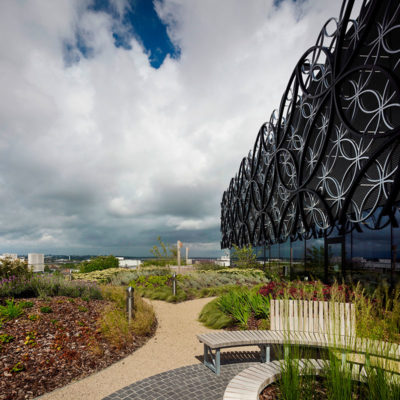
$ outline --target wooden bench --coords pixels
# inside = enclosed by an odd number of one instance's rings
[[[280,360],[252,366],[242,371],[231,380],[225,390],[223,400],[258,400],[261,392],[269,385],[279,380],[282,374],[282,367],[285,365],[283,360]],[[307,359],[293,360],[293,362],[298,364],[300,375],[314,375],[323,376],[329,366],[329,361],[325,360]],[[351,371],[353,379],[365,382],[368,377],[364,367],[354,365]]]
[[[358,338],[355,335],[355,312],[354,305],[347,303],[334,303],[318,301],[286,300],[271,300],[270,310],[271,330],[237,331],[221,331],[197,335],[200,342],[204,344],[204,364],[218,375],[220,371],[220,349],[247,346],[260,346],[261,363],[270,362],[270,345],[293,345],[324,348],[331,348],[342,352],[342,361],[346,362],[346,352],[350,351],[360,353],[378,355],[384,354],[386,358],[400,359],[400,345]]]
[[[231,380],[225,390],[223,400],[257,400],[259,395],[265,387],[279,380],[281,376],[283,361],[274,361],[252,366],[242,371]],[[299,370],[300,374],[310,374],[321,375],[328,362],[321,360],[310,359],[308,360],[299,360]]]

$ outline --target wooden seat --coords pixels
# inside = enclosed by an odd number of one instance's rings
[[[260,346],[261,363],[270,362],[270,345],[292,345],[325,348],[330,348],[341,351],[343,363],[346,359],[346,352],[355,352],[370,355],[378,355],[397,360],[400,358],[400,346],[396,344],[360,338],[355,337],[355,310],[354,305],[347,303],[334,303],[314,301],[290,300],[271,300],[270,312],[271,324],[271,330],[255,331],[221,331],[198,335],[199,341],[204,344],[204,364],[216,373],[220,374],[220,349],[245,346]]]
[[[282,359],[281,361],[275,361],[257,365],[247,368],[234,377],[229,383],[224,394],[223,400],[257,400],[259,395],[266,386],[280,379],[283,363]],[[299,370],[300,374],[304,373],[321,374],[328,362],[321,360],[310,359],[308,360],[299,360]]]

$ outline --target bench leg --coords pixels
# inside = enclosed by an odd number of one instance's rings
[[[263,363],[270,362],[270,346],[264,345],[260,345],[260,350],[261,362]]]
[[[215,349],[215,352],[213,353],[212,349],[204,343],[204,365],[211,369],[212,371],[218,375],[220,374],[220,350],[219,348]]]

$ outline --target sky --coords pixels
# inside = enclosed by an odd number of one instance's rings
[[[329,17],[338,16],[341,2],[328,0],[248,0],[56,0],[1,0],[0,8],[0,252],[70,254],[111,254],[125,256],[150,256],[149,250],[160,235],[165,243],[173,243],[180,239],[193,257],[220,256],[220,200],[242,159],[252,147],[260,127],[278,106],[292,71],[301,55],[314,44],[321,28]]]

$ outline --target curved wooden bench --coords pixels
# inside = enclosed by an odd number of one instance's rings
[[[270,345],[291,345],[324,348],[331,348],[342,352],[342,361],[346,362],[346,352],[352,352],[365,354],[367,364],[369,355],[374,355],[396,360],[400,359],[400,345],[373,340],[358,338],[354,337],[355,325],[354,308],[348,303],[332,303],[315,301],[271,300],[271,326],[274,330],[252,331],[221,331],[197,335],[200,342],[204,344],[204,364],[217,374],[220,374],[220,349],[245,346],[259,346],[261,351],[261,362],[270,362]]]
[[[223,400],[258,400],[258,397],[265,387],[280,379],[282,370],[283,360],[279,361],[275,361],[257,365],[247,368],[234,377],[229,383],[224,394]],[[299,360],[299,374],[308,373],[319,375],[322,373],[328,362],[321,360],[310,359],[308,360]]]

